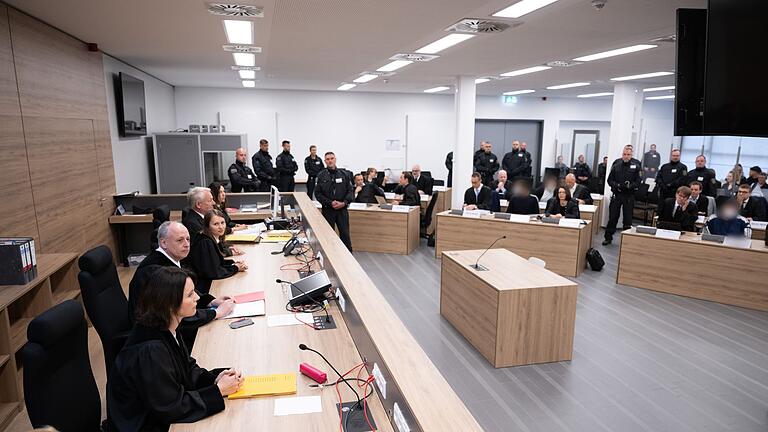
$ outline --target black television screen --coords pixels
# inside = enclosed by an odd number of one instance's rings
[[[707,11],[703,9],[677,9],[676,54],[676,73],[674,130],[676,136],[683,136],[702,135],[704,79]]]
[[[121,137],[147,135],[144,84],[143,81],[127,74],[121,72],[115,79],[116,99],[119,132]]]

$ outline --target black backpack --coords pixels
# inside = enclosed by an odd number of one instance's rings
[[[605,264],[605,262],[601,255],[597,250],[593,248],[589,248],[586,254],[586,258],[588,263],[590,267],[593,271],[601,271]]]

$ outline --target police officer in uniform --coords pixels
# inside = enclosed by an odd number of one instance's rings
[[[688,175],[686,180],[688,184],[694,181],[702,182],[703,188],[702,193],[707,196],[715,196],[716,188],[716,180],[714,171],[706,167],[706,159],[704,155],[700,155],[695,158],[696,168],[688,172]]]
[[[318,174],[324,169],[324,165],[321,159],[317,155],[317,148],[315,145],[311,145],[309,149],[311,154],[305,158],[304,163],[305,170],[308,176],[307,183],[307,193],[310,199],[313,199],[313,196],[316,184]]]
[[[319,173],[317,179],[317,185],[315,191],[316,198],[322,204],[322,213],[327,222],[334,228],[338,228],[340,238],[351,253],[352,247],[349,228],[349,217],[347,205],[354,200],[354,189],[349,176],[344,170],[336,168],[336,156],[332,151],[325,154],[325,160],[326,168]]]
[[[655,143],[650,145],[650,150],[644,154],[642,164],[645,176],[649,178],[653,178],[657,175],[657,171],[659,167],[660,163],[660,154],[656,151],[656,147]],[[676,189],[672,192],[675,193]]]
[[[253,169],[261,183],[260,191],[270,191],[270,186],[274,184],[275,180],[275,170],[272,164],[272,158],[269,152],[269,142],[265,139],[260,139],[260,149],[257,153],[253,155],[252,160]]]
[[[452,182],[453,160],[453,150],[446,155],[445,164],[446,167],[448,171],[447,186],[448,187],[452,187]]]
[[[502,167],[506,172],[509,178],[513,180],[525,178],[528,166],[528,160],[526,157],[526,152],[521,150],[519,141],[512,141],[512,150],[503,156]]]
[[[520,147],[521,151],[524,153],[527,164],[527,167],[524,173],[524,177],[527,179],[532,180],[532,157],[531,153],[527,151],[527,142],[521,142]]]
[[[624,147],[621,158],[615,162],[610,169],[607,181],[613,193],[609,207],[609,219],[605,231],[605,239],[601,244],[606,245],[612,244],[613,234],[615,233],[619,215],[623,207],[623,223],[626,228],[631,226],[634,203],[634,194],[639,188],[641,181],[641,166],[640,162],[632,157],[632,147],[628,145]]]
[[[585,158],[583,154],[580,154],[577,161],[574,165],[573,170],[573,174],[575,177],[577,183],[581,185],[588,185],[590,179],[592,174],[589,165],[585,162]]]
[[[228,174],[231,186],[231,191],[236,193],[244,191],[245,192],[256,192],[260,186],[260,182],[253,171],[245,163],[247,159],[247,154],[244,148],[238,148],[236,151],[236,161],[229,167]]]
[[[686,178],[688,173],[687,166],[680,161],[680,149],[673,149],[670,157],[670,161],[661,166],[656,176],[655,183],[659,196],[659,202],[663,202],[669,198],[674,198],[679,187],[686,186]]]
[[[276,157],[275,165],[278,176],[278,190],[282,192],[293,192],[295,188],[295,175],[298,169],[298,166],[294,158],[290,152],[290,141],[284,140],[282,143],[283,152]]]
[[[474,159],[475,171],[481,174],[483,184],[487,186],[491,186],[493,182],[493,176],[499,169],[500,165],[497,156],[491,152],[492,146],[490,142],[483,141],[481,144],[481,152],[477,153],[476,154]]]

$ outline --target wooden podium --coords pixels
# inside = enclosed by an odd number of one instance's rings
[[[548,270],[531,263],[506,249],[490,249],[479,262],[488,270],[482,272],[471,267],[483,251],[477,250],[442,252],[440,312],[494,367],[502,367],[571,360],[572,356],[577,293],[577,284]]]

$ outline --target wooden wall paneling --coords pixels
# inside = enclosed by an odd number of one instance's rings
[[[16,80],[12,49],[11,47],[10,30],[8,19],[8,8],[0,3],[0,114],[5,115],[20,116],[19,99]]]
[[[10,9],[9,18],[19,89],[21,106],[24,116],[108,120],[101,52],[88,52],[84,43],[14,9]]]
[[[103,244],[107,245],[113,251],[113,255],[116,259],[115,233],[108,221],[114,210],[114,202],[112,198],[116,191],[114,166],[108,120],[92,120],[96,163],[96,174],[98,178],[98,196],[93,197],[97,206],[96,213],[93,218],[93,226],[86,233],[86,247],[91,248]]]

